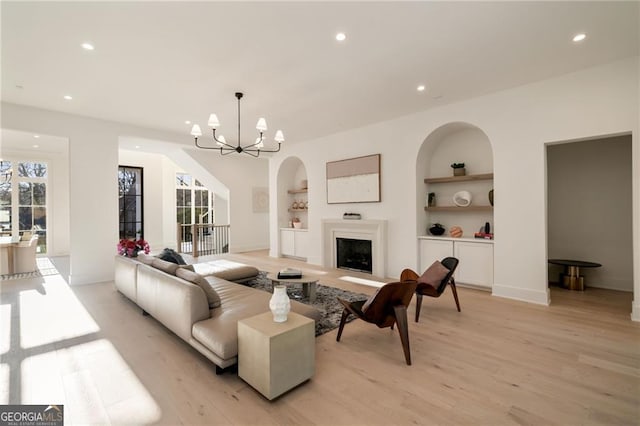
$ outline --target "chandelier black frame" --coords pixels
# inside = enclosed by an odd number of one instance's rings
[[[216,138],[216,129],[220,124],[215,114],[211,114],[209,120],[208,124],[212,129],[213,138],[218,146],[203,146],[198,143],[198,137],[202,135],[199,125],[194,125],[190,134],[195,137],[195,146],[201,149],[220,150],[220,155],[227,155],[234,152],[239,153],[244,153],[258,158],[261,152],[272,153],[280,152],[282,142],[284,142],[284,137],[281,130],[277,131],[274,138],[278,145],[278,149],[264,149],[264,133],[267,129],[265,118],[259,118],[256,128],[259,132],[259,136],[254,143],[242,146],[240,141],[241,136],[240,101],[243,96],[243,92],[236,92],[235,97],[237,98],[238,110],[238,120],[237,145],[228,144],[222,135]]]

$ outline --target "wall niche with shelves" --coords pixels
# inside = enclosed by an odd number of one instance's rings
[[[487,221],[494,233],[493,208],[489,199],[489,191],[493,189],[493,155],[490,141],[482,130],[470,124],[457,122],[448,124],[434,131],[425,141],[419,153],[417,169],[418,185],[417,201],[421,211],[418,215],[417,231],[419,236],[429,235],[427,229],[436,222],[442,224],[447,231],[444,236],[448,236],[448,231],[452,226],[460,226],[463,230],[463,237],[472,238]],[[468,191],[471,195],[471,204],[465,207],[456,206],[453,195],[460,191]],[[451,163],[465,163],[465,176],[454,176]],[[435,201],[429,205],[429,193],[435,194]]]
[[[308,200],[308,190],[306,169],[300,159],[292,157],[284,161],[279,171],[278,178],[278,199],[279,255],[306,260],[308,245],[308,227],[309,223],[308,216],[309,207]]]

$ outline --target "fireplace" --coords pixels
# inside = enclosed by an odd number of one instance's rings
[[[386,277],[386,266],[387,224],[385,220],[365,220],[323,219],[322,222],[323,250],[323,255],[322,264],[327,267],[334,268],[338,268],[337,260],[338,256],[337,252],[338,248],[337,240],[342,239],[361,240],[368,241],[370,245],[371,258],[368,272],[374,276],[383,278]]]
[[[368,273],[372,275],[372,244],[371,240],[367,240],[347,238],[336,238],[336,262],[337,268]]]

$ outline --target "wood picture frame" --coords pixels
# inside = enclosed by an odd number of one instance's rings
[[[381,185],[380,174],[381,154],[371,155],[330,162],[326,162],[327,204],[381,202]]]

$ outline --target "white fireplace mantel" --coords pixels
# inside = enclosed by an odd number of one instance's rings
[[[326,267],[336,268],[337,263],[336,260],[337,249],[336,238],[348,238],[372,241],[372,266],[373,275],[382,278],[386,278],[386,270],[387,224],[387,220],[355,220],[333,219],[322,219],[322,225],[323,247],[323,265]]]

